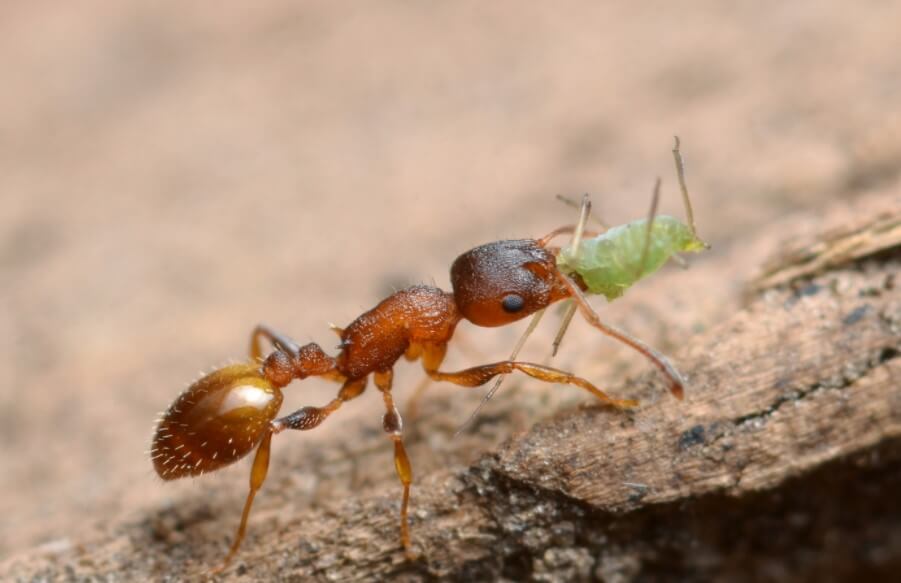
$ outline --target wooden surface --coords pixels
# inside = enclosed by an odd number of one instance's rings
[[[677,359],[691,383],[684,403],[670,399],[656,373],[622,383],[610,392],[640,397],[644,406],[626,415],[588,404],[564,412],[483,454],[471,465],[439,469],[416,478],[413,502],[413,535],[420,560],[407,563],[398,545],[396,518],[399,491],[389,473],[364,494],[314,510],[289,505],[255,514],[244,550],[222,579],[237,581],[270,579],[364,581],[391,579],[515,580],[741,578],[773,568],[773,579],[839,578],[866,573],[876,577],[890,575],[901,559],[901,358],[901,295],[897,288],[901,249],[896,241],[805,277],[760,290],[743,309],[685,341]],[[220,560],[230,534],[229,521],[215,521],[215,503],[193,496],[172,507],[110,522],[72,549],[42,550],[7,562],[0,572],[4,577],[120,576],[124,578],[205,579],[204,569]],[[898,195],[869,198],[842,213],[864,228],[901,217]],[[722,261],[692,270],[701,282]],[[829,230],[826,222],[808,243],[813,250]],[[759,235],[773,251],[776,235]],[[721,261],[736,260],[743,252],[738,247]],[[384,441],[371,432],[360,441]],[[219,528],[203,528],[212,518]]]
[[[760,579],[796,579],[829,568],[833,579],[893,565],[897,486],[891,481],[893,440],[829,459],[836,435],[825,435],[824,462],[790,480],[748,494],[739,486],[768,481],[747,465],[735,487],[742,450],[719,451],[754,425],[730,422],[791,398],[811,380],[761,394],[755,402],[734,401],[749,385],[718,377],[737,374],[724,362],[703,358],[706,345],[719,356],[728,331],[773,343],[750,316],[799,319],[812,303],[872,333],[871,290],[856,298],[807,284],[885,258],[877,249],[896,244],[898,193],[901,192],[900,52],[886,49],[896,43],[901,2],[301,3],[286,0],[210,6],[206,2],[6,2],[0,19],[0,579],[185,579],[217,562],[227,548],[239,518],[249,471],[246,461],[199,479],[162,483],[147,456],[154,418],[200,372],[246,357],[247,333],[261,321],[304,341],[333,347],[328,322],[345,325],[397,288],[421,282],[448,289],[448,265],[464,250],[492,240],[540,236],[575,219],[553,196],[592,193],[596,211],[607,223],[620,224],[646,215],[655,175],[663,178],[661,212],[682,216],[670,153],[672,134],[680,135],[701,236],[713,245],[689,269],[665,268],[610,305],[594,302],[604,319],[669,354],[697,383],[715,383],[717,399],[699,399],[711,387],[699,384],[678,404],[662,388],[651,364],[576,319],[558,355],[547,357],[559,313],[546,316],[522,356],[583,374],[614,396],[640,396],[645,407],[632,417],[595,409],[584,392],[511,378],[466,434],[451,437],[484,394],[443,385],[430,387],[418,418],[406,420],[414,486],[414,538],[426,561],[415,567],[396,565],[398,489],[378,393],[369,390],[314,432],[283,434],[273,443],[272,472],[254,507],[248,541],[228,579],[374,577],[390,568],[408,576],[461,575],[460,563],[487,579],[680,578],[738,572]],[[461,323],[447,358],[448,369],[504,359],[525,325],[480,329]],[[334,385],[308,378],[285,392],[285,410],[323,404],[334,396]],[[672,464],[701,483],[702,499],[675,494],[671,484],[644,479],[656,464]],[[852,391],[819,389],[780,404],[774,419],[798,423],[809,400]],[[394,384],[402,405],[422,376],[420,367],[401,363]],[[614,464],[626,455],[620,432],[643,465]],[[665,446],[686,435],[688,446],[667,459]],[[776,341],[807,338],[793,328]],[[752,358],[729,355],[734,368]],[[578,448],[575,433],[593,438]]]

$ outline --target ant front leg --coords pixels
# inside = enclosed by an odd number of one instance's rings
[[[432,380],[449,382],[466,387],[475,387],[486,383],[497,375],[508,374],[517,370],[537,379],[545,382],[575,385],[587,391],[605,403],[619,409],[627,409],[636,407],[639,402],[629,399],[615,399],[609,396],[585,379],[561,370],[537,364],[525,362],[508,360],[474,367],[458,372],[447,373],[436,370],[426,370]]]
[[[394,459],[396,472],[403,487],[403,494],[400,515],[400,523],[401,541],[408,559],[412,560],[416,558],[412,550],[408,519],[408,511],[411,485],[413,476],[411,464],[402,439],[403,427],[403,420],[393,401],[391,391],[393,379],[393,369],[388,369],[374,373],[375,384],[382,393],[386,409],[383,419],[383,428],[394,443]]]

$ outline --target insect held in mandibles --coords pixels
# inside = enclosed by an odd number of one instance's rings
[[[267,475],[272,436],[287,430],[310,430],[320,425],[347,402],[363,394],[370,376],[384,401],[383,427],[394,448],[394,465],[403,489],[400,511],[400,542],[408,556],[413,557],[408,512],[413,471],[403,442],[403,421],[392,396],[393,365],[402,357],[420,361],[428,378],[468,387],[480,386],[494,378],[518,371],[541,381],[578,386],[612,408],[627,409],[638,405],[634,400],[612,398],[584,378],[549,366],[516,360],[517,347],[510,359],[453,372],[439,370],[457,324],[464,319],[478,326],[497,328],[534,314],[533,325],[548,306],[567,299],[571,303],[556,343],[577,310],[591,326],[639,351],[662,371],[674,396],[682,399],[685,383],[682,376],[664,355],[620,330],[603,323],[586,299],[586,294],[602,294],[612,301],[630,286],[658,269],[675,254],[706,249],[695,231],[677,138],[673,152],[689,223],[656,214],[659,186],[658,179],[649,217],[587,237],[584,229],[590,203],[584,198],[579,224],[562,227],[539,239],[505,240],[485,244],[461,254],[451,265],[451,293],[432,286],[418,285],[397,291],[342,329],[336,328],[341,340],[338,353],[331,357],[316,342],[300,346],[289,337],[261,324],[251,334],[249,362],[219,369],[194,382],[172,404],[157,424],[151,450],[154,468],[163,480],[200,475],[227,466],[256,450],[250,473],[250,486],[234,541],[219,570],[225,568],[236,554],[244,538],[251,506]],[[284,389],[290,382],[316,375],[341,384],[336,397],[324,406],[308,406],[278,418]],[[550,245],[557,236],[572,234],[572,242],[563,249]],[[275,350],[264,356],[261,343],[267,340]]]

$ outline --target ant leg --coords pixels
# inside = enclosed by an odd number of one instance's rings
[[[422,359],[423,367],[427,375],[416,387],[407,402],[406,409],[406,413],[407,418],[412,420],[418,417],[419,409],[419,404],[432,380],[428,375],[429,370],[438,369],[446,356],[447,344],[416,344],[412,344],[405,355],[408,360]]]
[[[239,549],[245,537],[248,518],[256,492],[260,489],[267,475],[270,457],[271,438],[273,433],[270,429],[264,436],[257,450],[253,463],[250,476],[250,488],[245,502],[239,527],[232,545],[222,564],[213,570],[214,574],[223,571],[229,564]]]
[[[577,303],[582,314],[586,321],[606,335],[610,336],[631,347],[642,354],[658,367],[670,383],[670,391],[677,399],[682,400],[684,396],[684,388],[685,382],[682,376],[672,363],[661,353],[647,345],[641,341],[610,325],[604,324],[588,302],[584,294],[577,284],[570,278],[561,274],[561,279],[571,292],[572,299]]]
[[[321,424],[328,416],[341,407],[344,402],[354,399],[364,392],[366,386],[367,376],[362,378],[345,381],[336,398],[323,407],[316,407],[310,406],[304,407],[286,416],[271,421],[272,432],[279,433],[285,429],[302,430],[310,430]]]
[[[394,443],[394,459],[396,472],[403,487],[403,494],[400,513],[400,525],[401,541],[408,559],[412,560],[416,558],[412,550],[408,519],[408,511],[411,485],[413,476],[411,464],[402,440],[403,426],[403,421],[393,401],[391,390],[393,379],[393,369],[388,369],[374,373],[375,384],[382,393],[386,409],[383,419],[383,428]]]
[[[431,381],[431,379],[427,376],[422,378],[407,401],[405,414],[408,419],[412,420],[418,417],[419,411],[419,404],[427,389]]]
[[[454,433],[454,437],[458,436],[475,418],[487,402],[492,399],[501,386],[507,375],[499,375],[494,384],[486,393],[479,404],[473,411],[467,419]],[[537,326],[545,312],[546,308],[543,308],[534,314],[527,328],[517,342],[508,360],[515,360],[528,338]],[[437,370],[439,363],[432,367],[432,370]]]
[[[430,378],[424,377],[414,390],[412,394],[409,398],[406,405],[406,416],[411,419],[418,416],[419,402],[424,395],[427,388],[430,383]],[[407,361],[414,361],[422,357],[424,349],[424,345],[417,343],[411,343],[405,352],[404,356]]]
[[[288,336],[275,331],[269,327],[263,324],[258,324],[251,334],[250,347],[249,351],[252,360],[256,361],[262,359],[262,350],[260,344],[260,339],[265,338],[277,349],[285,352],[292,356],[297,356],[299,349],[298,344]]]
[[[245,537],[247,523],[254,498],[256,493],[261,487],[266,478],[269,464],[272,435],[279,433],[285,429],[297,429],[304,430],[311,429],[317,426],[343,403],[360,395],[365,389],[367,377],[345,382],[336,398],[325,407],[321,408],[313,407],[305,407],[288,416],[272,421],[259,446],[252,466],[250,480],[250,489],[243,509],[241,521],[233,543],[223,563],[211,572],[217,574],[227,567],[239,549]]]
[[[517,370],[537,379],[547,382],[575,385],[589,392],[603,402],[620,409],[626,409],[636,407],[639,402],[629,399],[616,399],[612,398],[585,379],[555,368],[524,362],[509,360],[470,368],[459,372],[447,373],[435,370],[428,371],[429,376],[436,381],[445,381],[466,387],[474,387],[482,385],[498,375],[507,374]]]

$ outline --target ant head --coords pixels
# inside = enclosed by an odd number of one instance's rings
[[[451,280],[457,305],[464,317],[478,326],[492,327],[505,325],[530,315],[556,301],[568,296],[569,292],[557,278],[556,260],[553,254],[541,246],[538,241],[529,239],[498,241],[477,247],[459,256],[451,266]]]

